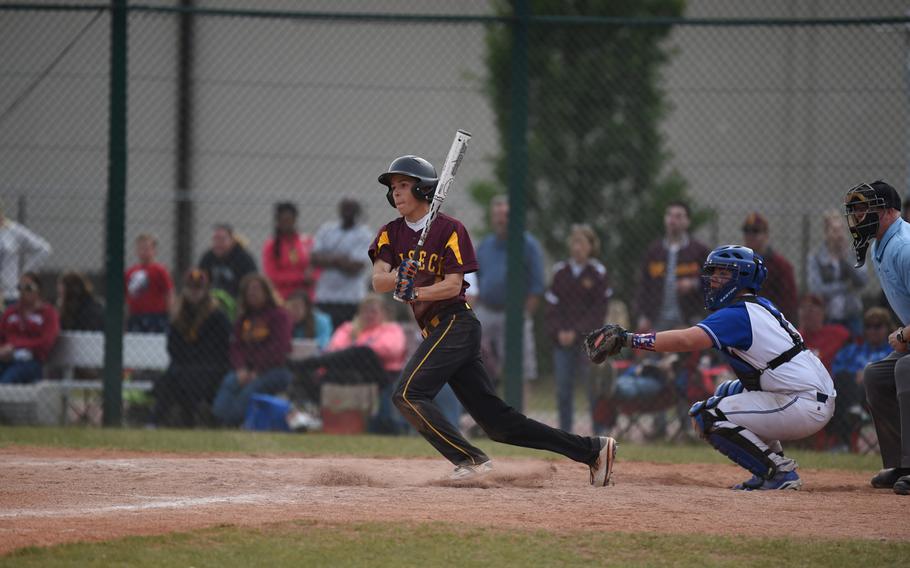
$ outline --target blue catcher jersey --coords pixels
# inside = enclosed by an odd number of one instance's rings
[[[827,370],[815,354],[809,350],[802,351],[789,361],[774,369],[767,368],[769,362],[794,346],[791,336],[782,327],[778,320],[771,312],[780,315],[778,310],[767,298],[757,297],[762,306],[740,300],[714,312],[697,325],[708,333],[716,349],[724,353],[729,363],[737,373],[751,371],[743,362],[733,357],[732,353],[759,370],[767,369],[761,374],[761,386],[764,391],[789,393],[794,392],[816,391],[831,396],[835,394],[833,382]],[[799,335],[794,326],[781,315],[781,319],[792,333]]]

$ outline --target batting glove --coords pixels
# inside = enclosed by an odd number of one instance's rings
[[[397,270],[397,276],[398,280],[407,279],[412,279],[416,277],[419,267],[419,263],[415,260],[409,258],[402,261]]]
[[[406,303],[413,303],[417,298],[417,292],[414,278],[403,278],[399,277],[396,281],[396,286],[393,294],[393,298],[398,301]]]

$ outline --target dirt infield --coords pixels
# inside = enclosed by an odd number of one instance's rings
[[[401,520],[414,522],[437,521],[554,531],[592,530],[667,533],[707,533],[729,535],[910,540],[907,528],[909,498],[867,486],[870,473],[800,470],[806,486],[801,492],[745,493],[726,489],[744,476],[735,466],[692,465],[688,466],[618,461],[614,487],[596,489],[588,485],[587,468],[574,462],[519,459],[497,459],[495,471],[478,483],[456,483],[446,480],[450,469],[442,459],[375,459],[216,455],[187,455],[104,451],[8,448],[0,451],[0,554],[24,546],[103,540],[127,535],[158,534],[223,524],[256,525],[284,520],[305,519],[334,523]]]

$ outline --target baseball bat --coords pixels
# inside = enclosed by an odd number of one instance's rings
[[[452,185],[458,169],[465,156],[468,142],[471,138],[471,134],[466,131],[458,129],[456,133],[440,174],[438,180],[431,203],[427,222],[421,232],[415,249],[413,258],[419,262],[420,254],[423,248],[426,238],[442,204],[445,200]],[[393,294],[394,299],[398,300],[397,295]]]

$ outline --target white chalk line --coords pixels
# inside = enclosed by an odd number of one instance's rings
[[[85,507],[77,508],[36,510],[24,509],[0,510],[0,519],[10,519],[65,517],[143,511],[161,509],[175,509],[224,504],[260,504],[265,502],[279,504],[292,503],[292,499],[278,497],[274,494],[252,493],[251,494],[229,495],[168,499],[159,499],[149,502],[130,504],[120,504],[97,507]]]

